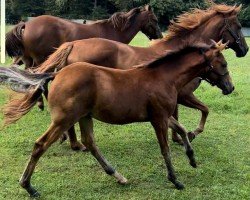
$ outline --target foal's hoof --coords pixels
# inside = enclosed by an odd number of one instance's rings
[[[29,188],[25,188],[28,193],[29,193],[30,197],[35,198],[37,198],[41,196],[36,189],[35,189],[31,186],[27,187]]]
[[[123,177],[123,179],[118,180],[118,183],[122,185],[126,185],[128,182],[128,180],[127,179]]]
[[[61,144],[65,141],[66,141],[68,137],[67,138],[67,134],[64,133],[60,138],[59,141],[60,145]]]
[[[195,138],[196,135],[192,132],[188,132],[188,137],[190,142],[192,142]]]
[[[181,190],[182,190],[184,189],[184,185],[181,183],[177,181],[174,185],[175,185],[176,189]]]
[[[79,142],[75,142],[77,143],[71,144],[71,149],[74,151],[87,151],[87,149],[84,145]]]
[[[30,193],[30,197],[35,198],[39,198],[41,196],[39,192],[38,194],[37,190],[35,193],[31,194]]]
[[[197,165],[195,160],[191,160],[190,163],[190,164],[193,168],[197,168]]]

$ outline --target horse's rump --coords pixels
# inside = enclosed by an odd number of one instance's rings
[[[22,41],[22,31],[25,27],[25,23],[24,22],[20,22],[22,23],[17,24],[13,29],[6,34],[6,51],[8,55],[9,56],[11,57],[22,56],[24,52],[24,47]]]
[[[66,42],[57,49],[57,51],[50,56],[46,61],[39,66],[31,70],[36,73],[48,72],[52,72],[56,69],[59,70],[66,66],[67,62],[68,55],[69,55],[73,47],[73,42]]]

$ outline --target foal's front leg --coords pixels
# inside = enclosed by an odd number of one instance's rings
[[[168,143],[168,121],[167,117],[164,121],[164,119],[154,119],[151,123],[155,130],[156,135],[161,149],[161,152],[164,158],[168,172],[168,178],[175,186],[178,190],[184,189],[184,185],[177,180],[173,166],[171,160],[170,151]]]
[[[174,117],[170,117],[169,120],[169,127],[173,128],[171,129],[173,130],[181,136],[182,138],[183,143],[186,150],[186,155],[188,156],[190,163],[191,166],[195,168],[197,167],[194,155],[194,152],[191,145],[187,135],[187,132],[184,127],[180,124],[179,123]]]
[[[177,143],[181,145],[183,145],[183,141],[182,140],[174,129],[170,128],[172,129],[172,141]],[[177,103],[174,111],[174,112],[172,116],[178,121],[178,108],[179,110],[178,105]]]

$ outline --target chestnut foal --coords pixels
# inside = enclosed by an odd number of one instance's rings
[[[169,51],[162,57],[146,64],[141,65],[129,70],[124,70],[112,69],[87,63],[75,63],[63,69],[57,73],[34,74],[14,68],[9,69],[5,68],[0,68],[0,77],[3,82],[11,84],[12,80],[15,86],[13,90],[28,93],[21,99],[11,101],[5,108],[4,114],[6,125],[14,122],[29,111],[35,104],[43,91],[43,86],[51,80],[53,80],[48,95],[48,103],[51,113],[51,123],[49,128],[40,138],[36,140],[32,154],[27,166],[20,180],[20,184],[32,197],[40,196],[36,189],[31,185],[30,180],[38,160],[51,145],[53,143],[58,140],[60,136],[77,122],[80,124],[82,143],[87,147],[103,168],[107,174],[114,176],[120,184],[124,184],[128,181],[110,165],[101,153],[94,141],[93,128],[93,118],[111,124],[126,124],[136,122],[150,122],[154,128],[168,172],[168,179],[174,184],[177,189],[183,189],[184,185],[177,180],[171,160],[168,142],[168,126],[176,126],[181,129],[179,132],[182,138],[191,166],[196,167],[194,153],[185,131],[172,116],[177,102],[177,96],[178,92],[184,85],[197,76],[205,76],[211,72],[219,73],[219,71],[224,69],[225,60],[220,51],[225,48],[225,45],[218,46],[214,44],[210,46],[203,44],[196,44],[177,50]],[[216,67],[210,64],[216,60],[222,60],[223,63],[217,62]]]

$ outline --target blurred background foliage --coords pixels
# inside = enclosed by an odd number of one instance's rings
[[[7,23],[14,24],[18,23],[21,20],[25,20],[29,17],[34,16],[38,16],[43,14],[47,14],[61,17],[71,19],[86,19],[93,20],[107,18],[115,12],[120,11],[127,11],[134,7],[141,6],[146,4],[150,4],[154,9],[154,11],[159,19],[160,24],[164,26],[168,25],[170,19],[172,19],[183,12],[196,7],[202,8],[206,8],[207,6],[206,0],[38,0],[6,0],[6,11]],[[240,19],[243,26],[247,26],[250,27],[250,0],[214,0],[215,3],[225,3],[229,5],[236,5],[243,4],[243,9],[240,15]]]

